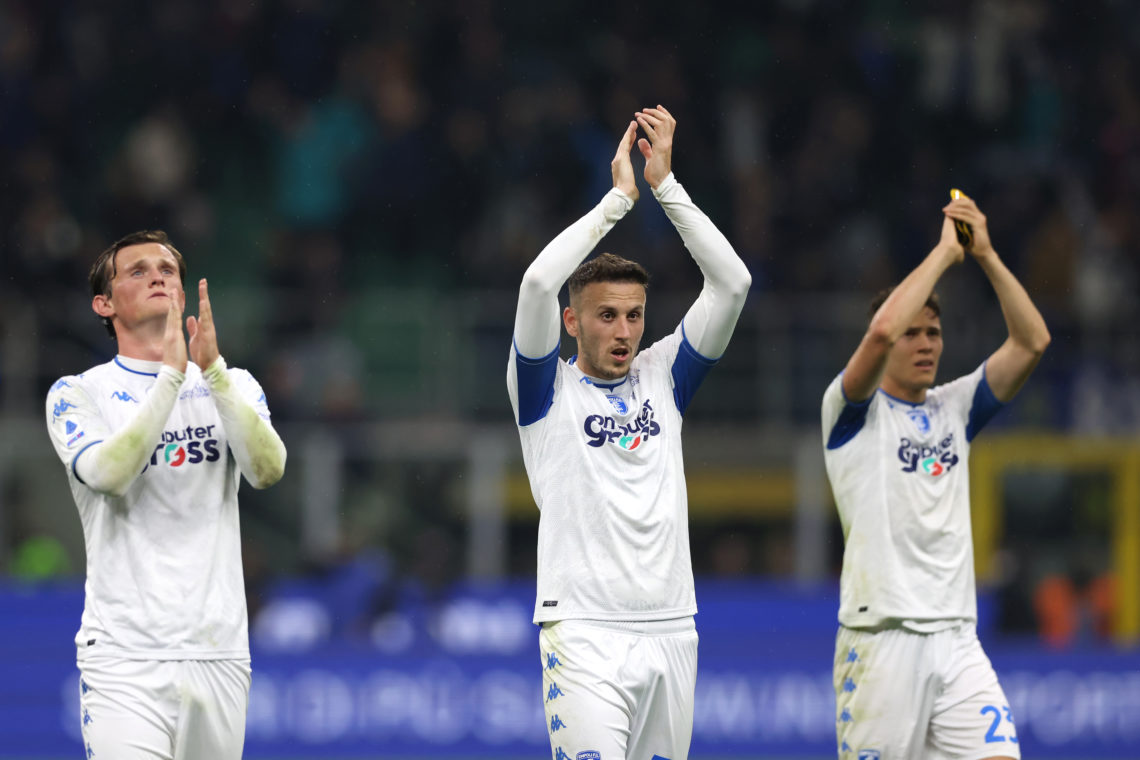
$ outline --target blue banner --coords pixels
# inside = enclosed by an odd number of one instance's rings
[[[494,589],[459,589],[445,601],[389,614],[363,635],[333,637],[329,627],[304,616],[320,609],[304,594],[286,594],[254,624],[254,678],[247,724],[246,758],[441,756],[536,757],[550,751],[543,711],[537,631],[530,623],[532,586],[520,584]],[[805,588],[767,583],[705,583],[698,588],[701,644],[692,751],[694,756],[834,757],[834,699],[830,673],[837,601],[835,588]],[[1140,739],[1140,651],[1055,652],[1003,640],[983,629],[981,635],[1009,698],[1026,757],[1136,758]],[[7,654],[0,663],[0,758],[80,757],[77,679],[72,641],[82,606],[81,587],[0,591],[0,614],[5,622],[0,638]]]

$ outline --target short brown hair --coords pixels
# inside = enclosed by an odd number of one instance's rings
[[[124,248],[145,243],[157,243],[167,248],[173,255],[178,265],[180,279],[184,287],[186,278],[186,264],[181,254],[174,246],[165,232],[161,230],[141,230],[127,235],[113,243],[99,255],[89,271],[89,281],[93,297],[98,295],[111,296],[111,283],[116,273],[116,254]],[[101,317],[103,323],[111,337],[116,337],[110,318]]]
[[[885,302],[895,288],[894,286],[881,290],[871,301],[868,317],[872,319],[879,309]],[[924,306],[931,309],[936,317],[940,317],[941,310],[939,297],[936,292],[932,292],[925,302]]]
[[[610,253],[603,253],[584,262],[572,273],[567,282],[570,297],[573,298],[581,292],[586,285],[597,282],[634,282],[648,289],[649,275],[645,268],[637,263]]]

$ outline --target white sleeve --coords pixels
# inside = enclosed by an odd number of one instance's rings
[[[726,238],[695,204],[671,172],[652,192],[677,230],[704,277],[704,285],[697,299],[684,317],[683,326],[686,340],[701,356],[711,359],[720,358],[727,346],[751,285],[751,275]]]
[[[242,370],[228,371],[224,360],[220,355],[203,373],[239,469],[254,488],[266,488],[277,482],[283,476],[286,459],[286,450],[283,442],[270,423],[268,409],[261,389],[252,375]]]
[[[526,271],[521,285],[514,330],[514,345],[519,356],[534,359],[547,356],[558,346],[561,328],[561,317],[557,298],[559,290],[583,259],[591,252],[604,236],[633,206],[633,199],[615,188],[610,190],[596,207],[561,233],[546,246]]]
[[[80,451],[72,462],[76,477],[93,490],[118,497],[124,495],[144,467],[147,459],[152,455],[155,443],[161,439],[164,426],[172,412],[180,388],[186,375],[167,365],[163,365],[158,373],[153,387],[131,420],[112,434]]]

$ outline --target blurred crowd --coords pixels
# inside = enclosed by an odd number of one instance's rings
[[[35,356],[33,403],[54,378],[106,359],[114,349],[87,308],[86,269],[107,243],[137,228],[165,228],[188,259],[191,277],[209,276],[212,293],[241,292],[243,301],[220,308],[222,349],[263,380],[278,422],[367,418],[368,315],[383,307],[368,300],[377,288],[426,288],[441,299],[473,289],[512,294],[525,267],[552,236],[595,203],[610,185],[609,160],[630,114],[645,105],[665,104],[679,120],[673,165],[679,178],[730,239],[753,272],[755,297],[876,291],[902,277],[934,244],[950,186],[965,189],[985,210],[997,249],[1040,305],[1055,339],[1034,383],[1045,389],[1032,419],[1061,429],[1101,433],[1132,432],[1140,422],[1140,342],[1136,326],[1140,243],[1140,6],[1130,0],[874,0],[778,0],[719,10],[714,3],[670,2],[585,7],[575,2],[280,0],[139,0],[109,4],[0,0],[0,242],[7,275],[0,280],[0,317],[7,331],[32,325],[34,342],[53,347]],[[663,214],[644,203],[606,239],[610,249],[650,263],[654,292],[693,291],[696,274]],[[943,288],[948,309],[1001,321],[981,275],[955,278]],[[462,538],[437,531],[421,551],[448,556]],[[493,368],[506,359],[506,333],[492,336]],[[0,375],[12,378],[20,351],[6,350]],[[223,332],[226,320],[259,326],[250,335]],[[414,345],[388,345],[395,356],[416,356]]]
[[[1060,379],[1080,407],[1060,424],[1112,427],[1121,412],[1098,401],[1104,388],[1136,383],[1140,358],[1112,343],[1119,325],[1134,317],[1140,228],[1140,100],[1136,4],[1123,1],[984,0],[924,3],[781,0],[723,13],[706,4],[665,2],[649,13],[629,4],[586,15],[574,2],[512,3],[460,0],[378,3],[293,0],[123,2],[108,6],[4,0],[0,5],[0,227],[8,276],[0,287],[39,313],[39,328],[85,347],[99,332],[58,303],[76,301],[89,263],[108,242],[138,227],[165,227],[188,256],[192,275],[269,294],[249,307],[271,334],[242,347],[246,364],[284,378],[275,403],[279,415],[320,416],[354,404],[355,342],[344,338],[345,309],[368,286],[513,289],[522,270],[553,234],[595,202],[609,185],[608,160],[624,124],[641,105],[664,103],[679,117],[676,173],[748,261],[759,293],[874,291],[904,274],[933,244],[949,186],[961,186],[980,201],[1000,251],[1040,303],[1056,335],[1094,329],[1104,340],[1074,343],[1087,371]],[[678,247],[664,216],[647,212],[614,231],[611,247],[651,261],[656,289],[691,288],[694,272],[683,256],[653,254]],[[315,363],[341,368],[328,376],[308,377]],[[43,357],[45,380],[56,374],[52,357]]]

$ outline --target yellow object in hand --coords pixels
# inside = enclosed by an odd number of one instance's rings
[[[959,242],[967,251],[971,249],[974,241],[973,229],[969,223],[959,220],[954,220],[954,224],[957,236]],[[951,199],[968,198],[960,189],[952,188],[950,192]]]

